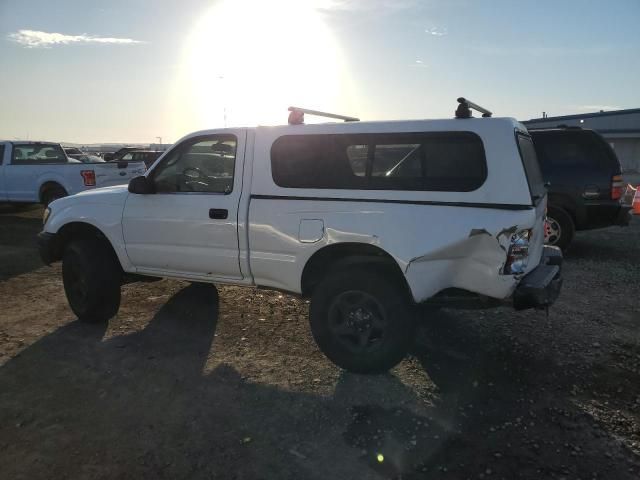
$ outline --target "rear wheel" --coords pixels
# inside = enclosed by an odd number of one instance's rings
[[[53,201],[67,196],[67,192],[62,187],[57,185],[58,186],[53,186],[49,187],[41,194],[43,206],[47,207]]]
[[[564,209],[548,206],[547,216],[545,224],[545,243],[548,245],[552,245],[557,246],[562,249],[566,249],[572,240],[575,232],[575,226],[572,218]]]
[[[66,247],[63,258],[62,270],[65,292],[71,309],[81,321],[90,323],[105,322],[116,314],[120,306],[122,273],[118,262],[109,246],[101,239],[86,238],[73,241]]]
[[[316,288],[311,299],[310,316],[311,329],[315,340],[322,352],[337,366],[356,373],[380,373],[388,370],[400,362],[405,356],[411,344],[415,325],[414,310],[408,303],[400,288],[388,276],[363,268],[348,270],[339,270],[329,274]]]

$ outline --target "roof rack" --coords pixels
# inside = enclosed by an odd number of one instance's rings
[[[325,112],[291,106],[287,109],[290,113],[288,119],[288,123],[291,125],[295,125],[304,123],[304,114],[306,113],[312,115],[342,120],[346,122],[359,121],[359,118],[354,117],[335,114]]]
[[[471,109],[475,110],[481,113],[483,118],[488,118],[492,116],[492,112],[468,100],[463,97],[459,97],[457,100],[459,103],[455,113],[455,117],[459,119],[470,118],[472,117]]]

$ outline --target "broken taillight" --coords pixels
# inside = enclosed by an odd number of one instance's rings
[[[611,200],[617,200],[621,198],[623,194],[624,190],[624,183],[623,179],[621,175],[616,175],[612,177],[611,192]]]
[[[86,186],[95,186],[96,184],[96,179],[95,172],[92,170],[82,170],[80,173],[83,178],[84,184]]]
[[[532,231],[528,229],[518,231],[511,236],[509,249],[507,254],[507,258],[503,272],[505,274],[512,275],[524,273],[528,264],[529,254],[529,242],[531,237]]]

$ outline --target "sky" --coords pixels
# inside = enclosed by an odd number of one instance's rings
[[[292,105],[356,116],[364,120],[452,118],[458,96],[464,96],[493,111],[495,116],[508,116],[524,120],[541,116],[544,110],[550,116],[640,107],[640,0],[538,0],[534,2],[507,0],[265,0],[0,0],[0,139],[24,139],[82,143],[117,142],[173,142],[193,131],[212,128],[286,123],[288,106]]]

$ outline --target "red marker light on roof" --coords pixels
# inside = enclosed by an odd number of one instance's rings
[[[304,123],[304,112],[297,110],[292,110],[289,115],[288,119],[288,123],[291,125],[299,125]]]

